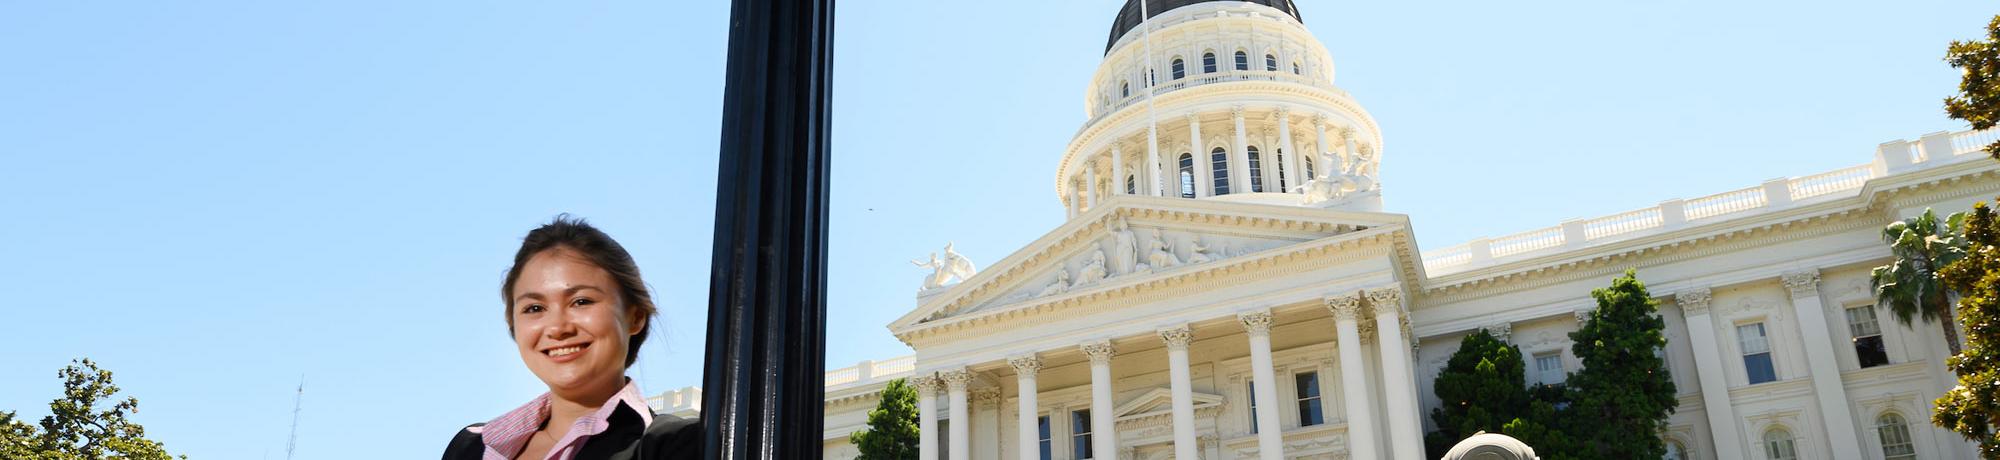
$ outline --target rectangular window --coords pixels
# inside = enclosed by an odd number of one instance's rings
[[[1775,381],[1775,373],[1768,342],[1764,323],[1758,323],[1739,325],[1737,329],[1739,344],[1742,350],[1748,383],[1753,384]]]
[[[1560,351],[1536,354],[1534,358],[1536,373],[1536,382],[1545,385],[1555,385],[1563,382],[1566,375]]]
[[[1052,460],[1052,446],[1050,417],[1045,415],[1038,417],[1039,443],[1039,458],[1042,460]]]
[[[1298,414],[1300,426],[1314,426],[1324,423],[1324,417],[1319,384],[1316,372],[1295,373],[1295,390],[1298,397]]]
[[[944,460],[949,460],[949,449],[944,448],[944,446],[949,446],[951,441],[949,435],[950,431],[949,427],[951,420],[945,419],[937,420],[939,447],[937,454],[939,459]]]
[[[1881,331],[1875,313],[1873,304],[1845,309],[1852,338],[1852,342],[1861,368],[1865,368],[1888,364],[1885,345],[1881,336]]]
[[[1259,428],[1257,418],[1257,405],[1254,381],[1248,381],[1246,385],[1250,422],[1251,433],[1257,433]]]
[[[1085,459],[1092,458],[1090,410],[1078,410],[1072,412],[1072,459]]]

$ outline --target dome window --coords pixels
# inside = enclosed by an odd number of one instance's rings
[[[1250,183],[1250,190],[1253,192],[1264,192],[1264,187],[1262,181],[1262,170],[1259,150],[1254,146],[1250,146],[1246,149],[1248,162],[1248,176]]]
[[[1274,72],[1278,71],[1278,66],[1276,57],[1270,53],[1265,56],[1266,71]]]
[[[1212,73],[1217,72],[1217,58],[1213,52],[1204,53],[1202,58],[1203,66],[1203,73]]]
[[[1211,156],[1213,195],[1225,195],[1230,193],[1230,189],[1228,164],[1226,150],[1219,147],[1212,151]]]
[[[1241,71],[1245,71],[1249,70],[1249,62],[1247,53],[1239,50],[1240,51],[1235,52],[1234,57],[1235,70]]]
[[[1183,60],[1177,57],[1171,61],[1171,68],[1172,80],[1179,80],[1185,77],[1185,64]]]
[[[1193,171],[1194,160],[1190,153],[1184,153],[1179,156],[1178,163],[1178,172],[1180,187],[1180,195],[1184,198],[1195,198],[1196,191],[1195,184],[1195,179]]]
[[[1292,72],[1296,75],[1302,75],[1302,68],[1299,62],[1295,61],[1292,64]]]
[[[1125,98],[1130,97],[1129,82],[1121,81],[1120,92],[1121,98]]]

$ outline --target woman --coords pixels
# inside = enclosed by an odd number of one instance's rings
[[[572,460],[694,458],[700,455],[700,425],[694,421],[652,413],[636,383],[623,374],[635,361],[656,310],[631,256],[613,239],[583,221],[563,215],[527,234],[508,271],[501,290],[508,328],[523,362],[550,391],[491,421],[465,428],[448,444],[443,460]]]

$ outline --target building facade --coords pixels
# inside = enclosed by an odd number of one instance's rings
[[[916,354],[828,372],[826,457],[852,458],[846,436],[863,428],[883,381],[907,377],[919,391],[924,460],[1234,458],[1427,459],[1421,440],[1437,401],[1430,384],[1465,333],[1484,329],[1520,346],[1532,382],[1557,382],[1580,366],[1566,338],[1594,302],[1588,293],[1633,267],[1660,301],[1669,340],[1665,353],[1681,401],[1664,434],[1676,459],[1970,459],[1971,445],[1929,424],[1930,402],[1954,383],[1942,365],[1947,349],[1937,324],[1902,325],[1873,305],[1868,270],[1891,260],[1878,235],[1883,225],[1926,209],[1955,210],[2000,193],[2000,166],[1977,149],[1996,137],[1992,132],[1936,133],[1880,144],[1870,163],[1504,236],[1420,252],[1406,216],[1383,211],[1377,169],[1387,149],[1374,119],[1334,82],[1334,61],[1308,31],[1291,1],[1134,0],[1115,19],[1103,61],[1085,92],[1087,120],[1059,158],[1053,192],[1070,219],[1044,236],[976,274],[949,248],[910,312],[888,326]],[[699,390],[686,389],[655,398],[663,412],[691,412]]]

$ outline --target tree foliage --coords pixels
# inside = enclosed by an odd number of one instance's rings
[[[174,458],[165,451],[162,443],[144,438],[143,426],[129,420],[128,416],[139,409],[136,397],[114,398],[120,390],[112,381],[112,372],[98,368],[90,359],[80,359],[63,368],[57,375],[64,381],[64,396],[50,402],[51,414],[41,420],[38,427],[17,420],[14,412],[0,412],[0,458],[31,460],[69,460],[104,459],[165,460]]]
[[[1653,299],[1631,269],[1606,288],[1592,290],[1597,304],[1578,331],[1570,333],[1573,353],[1581,360],[1584,367],[1567,378],[1568,407],[1561,409],[1562,431],[1568,437],[1570,454],[1582,459],[1615,459],[1662,458],[1667,449],[1660,435],[1679,402],[1661,351],[1665,345],[1664,319],[1657,315],[1657,301]]]
[[[1981,457],[1991,460],[2000,460],[2000,222],[1986,203],[1977,203],[1964,229],[1971,246],[1965,258],[1940,270],[1946,285],[1962,295],[1958,303],[1958,313],[1967,330],[1965,349],[1947,360],[1947,367],[1958,376],[1958,385],[1936,400],[1932,422],[1978,442]]]
[[[1922,214],[1889,224],[1883,229],[1882,238],[1889,245],[1894,258],[1890,264],[1874,268],[1870,276],[1879,307],[1888,308],[1902,324],[1911,325],[1914,317],[1921,317],[1925,322],[1938,322],[1953,355],[1961,351],[1949,296],[1949,288],[1937,274],[1940,269],[1964,257],[1967,245],[1963,232],[1966,213],[1955,213],[1940,221],[1928,207]]]
[[[860,450],[859,460],[906,460],[919,458],[919,430],[915,390],[907,385],[905,379],[895,379],[887,383],[881,393],[877,407],[869,412],[867,422],[869,429],[853,433],[848,440]]]
[[[1465,336],[1456,352],[1451,356],[1433,384],[1435,393],[1443,403],[1429,415],[1439,430],[1428,435],[1431,451],[1441,454],[1455,442],[1480,432],[1500,432],[1503,426],[1515,421],[1525,410],[1528,400],[1528,393],[1524,383],[1524,367],[1518,347],[1513,346],[1481,329]]]
[[[1986,39],[1967,41],[1954,41],[1949,44],[1945,61],[1955,68],[1961,69],[1962,75],[1958,93],[1945,99],[1945,107],[1950,117],[1968,121],[1974,129],[1988,129],[2000,122],[2000,15],[1988,22]],[[1993,158],[2000,159],[2000,140],[1984,148]]]

